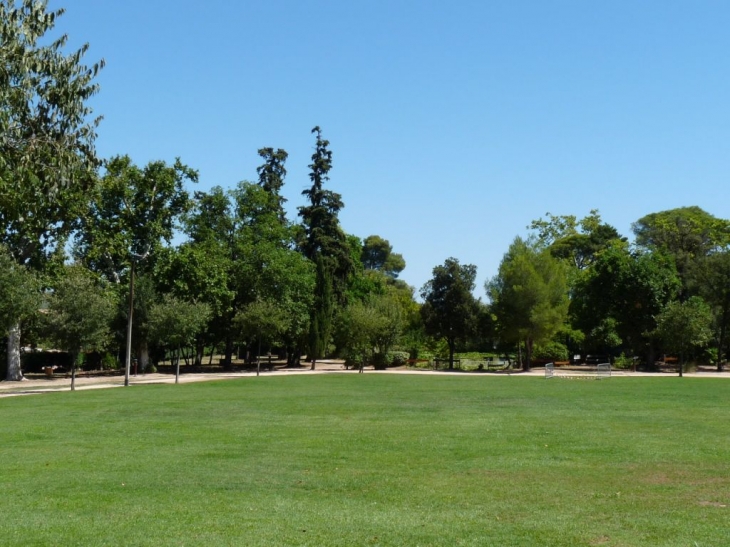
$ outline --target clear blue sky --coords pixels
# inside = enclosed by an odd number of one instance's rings
[[[256,179],[257,149],[268,145],[289,151],[285,190],[292,219],[309,182],[307,174],[314,143],[310,128],[319,124],[335,155],[329,188],[342,194],[346,206],[340,217],[343,229],[362,238],[375,233],[389,240],[408,262],[401,277],[418,290],[430,276],[432,268],[451,256],[478,266],[477,295],[484,296],[483,283],[494,275],[513,237],[527,234],[526,225],[547,213],[585,215],[593,208],[627,237],[632,223],[647,213],[696,204],[718,217],[730,218],[730,2],[723,0],[540,1],[325,0],[124,0],[51,0],[50,7],[67,7],[56,29],[68,33],[71,45],[89,42],[88,63],[104,58],[108,64],[99,77],[102,92],[91,102],[96,113],[104,116],[97,145],[101,157],[127,153],[139,164],[158,159],[172,161],[177,156],[200,172],[199,190]]]

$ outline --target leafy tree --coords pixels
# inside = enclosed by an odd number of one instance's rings
[[[266,345],[270,349],[271,344],[276,342],[284,333],[288,326],[289,317],[286,309],[278,305],[275,301],[266,299],[258,299],[243,308],[236,317],[235,321],[242,335],[249,339],[255,339],[258,343],[256,354],[257,377],[260,373],[260,360],[262,344]]]
[[[589,215],[579,221],[573,216],[555,216],[547,213],[547,220],[540,219],[531,223],[530,228],[537,233],[537,246],[549,248],[553,256],[567,260],[579,270],[587,268],[595,259],[597,253],[606,248],[609,243],[615,241],[626,241],[613,226],[603,223],[597,210],[592,210]]]
[[[178,158],[171,167],[162,161],[151,162],[143,168],[136,166],[128,156],[116,156],[105,163],[106,172],[86,214],[82,217],[76,243],[75,254],[93,269],[103,273],[116,282],[120,282],[122,273],[128,270],[129,290],[129,304],[125,377],[125,385],[129,384],[129,372],[131,360],[135,271],[140,263],[146,260],[158,250],[164,241],[169,242],[172,238],[177,221],[189,206],[189,197],[185,187],[186,182],[197,182],[197,172],[182,164]],[[141,366],[146,367],[146,353],[141,356]]]
[[[523,365],[524,370],[529,370],[532,357],[533,344],[550,340],[566,322],[569,302],[568,297],[567,274],[565,265],[546,251],[517,237],[511,246],[500,264],[498,275],[486,284],[486,290],[492,302],[492,313],[496,315],[500,333],[505,340],[525,343],[526,359]]]
[[[690,290],[704,299],[712,309],[714,320],[714,327],[718,350],[717,361],[718,372],[722,370],[728,344],[728,331],[730,327],[730,250],[723,250],[718,252],[712,253],[705,257],[692,263],[688,274]]]
[[[712,315],[709,307],[700,297],[691,297],[683,302],[670,302],[657,317],[657,332],[661,338],[666,349],[679,355],[679,377],[683,376],[684,362],[687,353],[692,347],[704,347],[712,339]]]
[[[25,321],[37,316],[41,303],[40,283],[35,272],[17,263],[6,249],[0,246],[0,331],[3,336],[7,335],[11,338],[20,336],[20,327]],[[8,345],[8,369],[16,362],[20,362],[20,338],[9,340]],[[12,375],[8,374],[8,380],[19,380],[23,378],[19,364]]]
[[[75,381],[77,361],[81,352],[99,350],[105,347],[110,337],[110,326],[114,311],[113,293],[105,287],[94,275],[81,265],[67,265],[65,273],[55,285],[48,298],[48,312],[46,318],[49,336],[55,343],[58,348],[68,351],[71,357],[72,369],[71,390],[75,390]]]
[[[395,291],[390,290],[385,294],[372,296],[363,301],[355,301],[348,306],[343,315],[343,325],[346,332],[346,345],[349,354],[359,362],[361,371],[365,363],[370,360],[377,368],[384,368],[387,363],[387,354],[396,343],[400,337],[404,327],[404,319],[401,304]]]
[[[338,214],[344,205],[340,195],[330,190],[324,189],[324,184],[329,178],[329,172],[332,166],[332,153],[329,149],[329,141],[322,138],[320,127],[315,127],[312,131],[316,136],[316,143],[309,174],[312,186],[301,193],[308,199],[308,205],[299,207],[299,215],[302,221],[302,230],[299,245],[304,255],[317,265],[315,301],[311,316],[309,342],[309,357],[314,368],[316,359],[322,357],[327,347],[332,329],[332,322],[336,299],[344,302],[348,278],[353,270],[351,251],[345,234],[339,225]]]
[[[175,364],[175,384],[179,383],[180,361],[180,352],[182,347],[192,344],[196,335],[205,327],[211,309],[205,304],[185,301],[169,294],[163,296],[161,301],[152,305],[149,312],[149,322],[148,326],[150,337],[163,345],[173,349]]]
[[[399,274],[405,267],[405,261],[400,254],[392,252],[392,247],[388,241],[376,235],[371,235],[364,240],[362,250],[361,261],[366,269],[380,271],[392,278],[397,278]]]
[[[65,35],[54,40],[47,36],[64,10],[48,11],[46,1],[24,0],[0,0],[0,137],[0,241],[18,264],[40,272],[55,252],[63,247],[72,222],[87,199],[87,193],[94,183],[94,175],[97,165],[94,144],[99,119],[88,121],[92,111],[86,104],[87,100],[99,90],[93,81],[104,62],[87,67],[81,62],[88,49],[88,44],[69,54],[64,52],[67,39]],[[23,378],[20,366],[20,326],[16,323],[11,327],[8,339],[8,380],[19,380]]]
[[[632,353],[645,353],[647,363],[654,363],[654,345],[651,333],[657,328],[655,318],[667,304],[676,297],[680,284],[672,261],[660,253],[631,252],[623,243],[611,246],[597,256],[595,263],[580,276],[573,290],[571,305],[571,315],[576,326],[595,339],[614,341],[620,340],[631,348]]]
[[[683,295],[687,297],[687,276],[691,263],[730,243],[730,221],[717,218],[696,206],[690,206],[664,211],[647,215],[638,220],[632,227],[636,237],[636,245],[647,250],[657,250],[674,258],[678,274],[683,283]]]
[[[453,358],[457,343],[466,339],[474,332],[478,314],[478,308],[477,301],[472,293],[475,286],[476,266],[467,264],[461,265],[457,259],[449,258],[441,265],[433,268],[433,277],[421,288],[421,296],[425,301],[421,309],[421,314],[426,333],[436,338],[445,339],[449,349],[449,366],[453,369]]]

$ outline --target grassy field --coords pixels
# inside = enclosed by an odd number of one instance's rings
[[[715,546],[728,544],[730,530],[730,431],[727,380],[626,378],[597,381],[544,380],[539,378],[378,375],[267,377],[185,385],[146,386],[0,399],[0,513],[0,545],[29,545],[462,546]]]

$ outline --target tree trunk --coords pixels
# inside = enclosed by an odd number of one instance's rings
[[[232,357],[234,349],[234,344],[233,339],[231,335],[227,335],[226,338],[224,360],[224,368],[229,371],[232,367]]]
[[[18,322],[12,326],[8,332],[7,345],[7,368],[6,381],[20,381],[25,379],[22,372],[20,354],[20,340],[21,336],[20,325]]]
[[[453,370],[454,368],[454,362],[455,344],[455,340],[451,339],[447,339],[447,343],[449,347],[449,370]]]
[[[71,354],[72,364],[71,386],[71,391],[75,391],[75,390],[76,368],[77,364],[78,355],[73,353]]]
[[[125,369],[125,376],[124,387],[129,386],[129,378],[131,365],[132,345],[132,333],[134,301],[134,285],[135,263],[133,259],[131,262],[130,280],[129,301],[126,346]]]
[[[177,350],[176,355],[175,380],[175,384],[179,384],[180,366],[180,349],[178,346]]]
[[[526,359],[523,368],[524,371],[529,372],[531,369],[531,363],[532,355],[533,343],[532,339],[528,337],[525,341],[525,355]]]
[[[148,341],[144,340],[140,342],[139,362],[139,366],[141,367],[142,372],[146,371],[149,364],[149,350]]]
[[[256,357],[257,371],[257,376],[261,375],[260,374],[260,363],[261,343],[261,338],[259,334],[258,348]]]
[[[202,361],[204,356],[204,341],[196,341],[195,350],[195,354],[194,365],[198,367],[202,365]]]
[[[684,357],[684,351],[680,352],[679,363],[678,367],[679,369],[679,377],[683,377]]]
[[[718,340],[717,368],[717,372],[723,372],[723,357],[724,349],[726,334],[726,328],[724,324],[720,329]]]

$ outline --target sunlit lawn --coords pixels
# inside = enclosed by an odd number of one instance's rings
[[[144,386],[0,399],[0,455],[0,545],[288,545],[331,546],[363,545],[412,546],[496,545],[716,546],[728,544],[730,533],[730,429],[728,414],[730,380],[621,377],[600,381],[478,376],[347,375],[267,377],[184,385]]]

